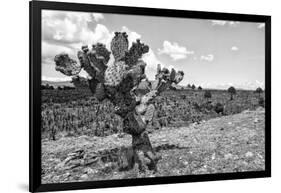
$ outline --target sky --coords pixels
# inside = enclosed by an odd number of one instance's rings
[[[147,63],[146,74],[149,79],[153,80],[156,72],[157,64],[161,64],[162,67],[173,68],[184,71],[185,75],[183,80],[180,85],[194,84],[206,88],[226,89],[230,86],[234,86],[241,89],[256,89],[258,86],[264,88],[265,74],[265,36],[264,23],[257,23],[219,20],[195,19],[132,15],[112,14],[78,12],[43,10],[42,13],[42,80],[55,81],[63,81],[72,79],[56,71],[55,70],[54,56],[58,54],[64,52],[69,54],[72,58],[77,60],[77,51],[84,45],[91,45],[98,42],[103,43],[110,49],[110,43],[115,31],[127,32],[130,46],[135,39],[139,39],[150,47],[149,52],[143,56],[143,60]],[[82,71],[80,75],[87,76],[86,72]],[[112,64],[113,61],[112,57],[108,65]]]

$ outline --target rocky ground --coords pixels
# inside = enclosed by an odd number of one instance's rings
[[[225,116],[201,122],[200,124],[193,124],[187,127],[173,128],[166,128],[149,133],[152,145],[162,158],[158,163],[158,171],[155,173],[140,174],[137,167],[129,171],[118,171],[119,166],[118,163],[121,149],[129,148],[132,138],[128,135],[113,135],[105,137],[90,137],[86,136],[62,138],[56,141],[42,140],[42,183],[54,183],[101,180],[146,177],[200,174],[231,172],[264,170],[265,158],[264,140],[265,116],[263,107],[253,111],[244,111],[239,114],[229,116]]]

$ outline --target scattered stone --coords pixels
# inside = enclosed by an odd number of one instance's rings
[[[248,152],[244,155],[248,158],[250,158],[254,156],[255,155],[251,152]]]
[[[80,180],[88,180],[89,176],[87,174],[83,174],[80,178]]]
[[[225,154],[224,158],[227,159],[231,159],[232,158],[232,154],[230,153],[226,154]]]
[[[211,157],[212,161],[213,160],[216,158],[216,154],[214,152]]]
[[[188,161],[184,161],[183,163],[186,167],[187,166],[189,165]]]
[[[256,117],[254,120],[254,123],[258,123],[259,121],[258,117],[257,119]]]
[[[91,168],[87,167],[88,168],[85,168],[84,172],[87,174],[93,174],[97,172]]]
[[[55,166],[55,170],[59,170],[65,166],[65,163],[63,162],[60,163],[56,165],[58,166]]]

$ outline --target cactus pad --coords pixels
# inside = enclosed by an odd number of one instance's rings
[[[128,38],[128,34],[127,36],[126,32],[115,32],[115,36],[113,38],[111,42],[111,50],[113,55],[115,59],[115,61],[118,61],[124,58],[125,56],[125,54],[128,50],[128,43],[129,45]]]
[[[106,48],[104,44],[103,44],[98,43],[93,45],[91,50],[89,50],[88,46],[82,46],[82,51],[78,51],[78,57],[81,65],[88,74],[93,78],[95,78],[101,82],[103,82],[104,73],[107,67],[106,65],[108,62],[110,58],[110,53]]]
[[[132,46],[131,47],[128,52],[125,53],[125,61],[128,66],[131,67],[137,64],[138,60],[142,57],[142,55],[148,52],[149,50],[149,46],[145,45],[146,44],[141,43],[139,39],[137,39],[137,42],[133,42]]]
[[[68,76],[77,75],[81,70],[81,65],[80,65],[74,60],[69,57],[68,54],[62,53],[57,55],[56,55],[54,59],[56,67],[55,66],[56,71],[58,71]]]
[[[111,65],[107,68],[104,75],[104,79],[105,85],[112,86],[116,86],[120,84],[123,79],[126,72],[126,66],[124,61],[118,61]]]

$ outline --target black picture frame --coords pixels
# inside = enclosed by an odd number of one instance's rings
[[[251,15],[245,14],[223,13],[195,11],[176,10],[118,6],[98,5],[90,4],[68,3],[58,2],[36,1],[31,1],[29,3],[30,19],[30,49],[30,96],[29,100],[30,106],[30,129],[29,160],[29,191],[34,192],[71,190],[114,187],[133,186],[159,184],[176,183],[191,182],[238,179],[271,177],[271,17],[264,15]],[[182,176],[164,177],[134,179],[129,179],[102,181],[65,183],[49,184],[41,184],[41,134],[40,130],[41,118],[41,93],[40,89],[41,81],[41,10],[63,10],[74,11],[93,12],[139,15],[187,18],[229,20],[265,23],[265,86],[266,90],[265,97],[265,113],[266,125],[265,132],[265,170],[263,171],[213,174],[195,175]]]

